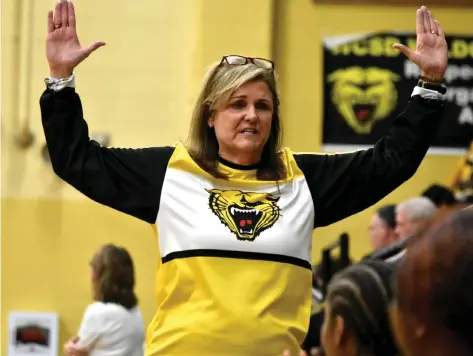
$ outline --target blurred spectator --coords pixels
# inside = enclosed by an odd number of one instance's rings
[[[99,249],[94,256],[91,263],[91,280],[94,302],[87,307],[77,336],[66,343],[64,349],[66,356],[103,356],[107,355],[122,356],[144,356],[144,323],[142,315],[137,305],[138,301],[134,291],[135,282],[133,260],[126,249],[110,244],[106,244]]]
[[[391,310],[391,315],[394,331],[399,345],[406,356],[429,355],[451,355],[460,356],[473,355],[473,277],[473,212],[470,208],[454,212],[412,243],[399,266],[395,283],[396,295]]]
[[[396,208],[396,232],[400,240],[403,240],[410,237],[414,237],[425,232],[425,231],[428,226],[428,222],[433,218],[437,211],[435,204],[429,199],[425,197],[415,197],[399,203]]]
[[[433,184],[426,189],[421,195],[429,199],[439,208],[446,206],[451,206],[456,204],[457,202],[454,196],[453,192],[446,187],[438,184]]]
[[[398,355],[398,351],[392,336],[389,320],[388,308],[392,295],[392,285],[391,281],[394,271],[390,265],[382,261],[366,260],[347,268],[336,275],[329,284],[325,308],[325,316],[321,336],[324,353],[328,356],[380,355],[385,356]]]
[[[310,320],[309,328],[305,339],[303,343],[302,348],[310,355],[312,350],[320,347],[321,343],[320,338],[320,331],[323,323],[324,315],[323,303],[324,298],[323,291],[325,284],[324,277],[326,274],[326,264],[321,263],[313,269],[313,287],[312,294],[313,298],[312,309],[312,314]],[[331,259],[330,268],[330,275],[334,275],[345,268],[352,264],[352,260],[349,260],[349,264],[344,263],[340,258],[336,257]]]
[[[397,242],[398,238],[395,232],[396,222],[395,205],[387,205],[380,208],[373,214],[369,228],[369,232],[370,242],[374,251],[377,251],[381,249],[389,246]]]

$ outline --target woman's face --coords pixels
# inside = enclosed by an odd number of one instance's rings
[[[268,140],[270,133],[274,109],[272,93],[269,87],[265,81],[259,80],[245,83],[234,92],[227,103],[217,103],[217,109],[208,122],[209,126],[214,128],[219,147],[219,154],[225,159],[237,164],[254,164],[259,162],[264,146]]]
[[[372,216],[371,222],[369,226],[369,235],[371,244],[373,249],[376,250],[386,247],[389,241],[387,241],[388,231],[385,222],[381,219],[377,213]]]

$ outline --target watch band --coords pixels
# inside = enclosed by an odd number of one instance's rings
[[[420,75],[419,74],[418,79],[419,79],[429,83],[443,85],[441,84],[445,84],[445,78],[433,78],[427,77]]]
[[[44,79],[44,82],[47,88],[47,90],[59,91],[67,87],[75,87],[75,76],[73,72],[70,77],[58,78],[48,77]]]
[[[440,84],[424,81],[423,79],[419,79],[417,85],[418,86],[429,90],[433,90],[438,92],[443,95],[445,95],[447,91],[447,88],[444,86]]]
[[[58,79],[54,78],[48,78],[50,77],[44,79],[44,81],[45,83],[47,88],[51,88],[51,87],[67,80],[69,78],[62,78]]]
[[[48,77],[44,79],[44,81],[47,87],[49,88],[55,85],[57,86],[58,85],[64,82],[66,82],[70,80],[74,77],[74,73],[69,76],[70,77],[56,78]]]

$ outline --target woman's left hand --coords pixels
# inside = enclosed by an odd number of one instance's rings
[[[438,21],[434,19],[431,12],[423,5],[416,13],[416,27],[417,41],[416,50],[414,51],[402,44],[395,44],[393,47],[399,50],[413,62],[419,66],[424,77],[440,80],[444,78],[448,62],[448,48],[443,31]]]
[[[79,338],[74,338],[65,343],[64,348],[64,354],[67,356],[88,356],[88,352],[84,350],[78,349],[76,344],[78,339]]]

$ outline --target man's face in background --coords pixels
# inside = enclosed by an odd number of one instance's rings
[[[414,220],[409,217],[406,213],[402,211],[398,211],[396,214],[396,232],[400,240],[403,240],[409,237],[417,235],[420,231],[423,224],[423,220],[419,219]]]

